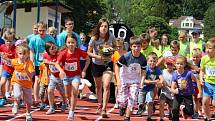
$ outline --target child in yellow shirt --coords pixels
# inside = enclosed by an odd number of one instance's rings
[[[11,82],[13,86],[14,96],[14,104],[12,109],[12,113],[15,114],[17,114],[18,110],[18,106],[20,99],[22,96],[23,95],[24,102],[26,103],[26,121],[31,121],[32,119],[32,117],[30,113],[31,109],[32,101],[32,79],[34,72],[34,68],[33,63],[29,58],[29,48],[25,46],[21,46],[21,45],[16,47],[16,51],[18,58],[13,59],[11,60],[11,64],[14,69],[14,71],[12,77]]]

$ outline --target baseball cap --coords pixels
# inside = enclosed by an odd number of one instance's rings
[[[192,35],[196,34],[200,34],[202,32],[198,29],[194,29],[192,33],[191,32]]]
[[[215,37],[211,37],[213,38],[209,38],[208,40],[213,41],[215,41]]]
[[[173,57],[168,57],[165,59],[165,63],[168,64],[174,64],[175,62],[175,58]]]

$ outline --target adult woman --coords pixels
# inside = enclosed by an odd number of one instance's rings
[[[108,19],[103,18],[101,19],[100,19],[97,25],[94,29],[92,33],[92,37],[89,43],[88,52],[88,54],[91,58],[92,56],[92,63],[91,72],[94,78],[96,89],[96,93],[99,105],[98,106],[97,113],[101,114],[103,118],[107,117],[106,109],[109,98],[109,93],[110,93],[109,89],[110,85],[110,82],[112,78],[113,68],[113,64],[111,61],[111,56],[106,57],[101,54],[100,55],[101,48],[105,47],[103,46],[110,47],[112,46],[112,43],[115,38],[109,31],[109,24],[107,20]],[[102,95],[102,85],[103,87],[103,98]],[[102,101],[103,99],[103,103]]]

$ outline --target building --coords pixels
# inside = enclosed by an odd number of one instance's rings
[[[38,8],[37,7],[37,3],[28,3],[20,4],[22,3],[17,3],[16,16],[16,36],[19,37],[23,38],[32,33],[32,25],[37,22],[37,12]],[[47,23],[48,25],[48,27],[53,26],[55,25],[56,7],[56,3],[54,2],[48,2],[46,3],[41,3],[40,6],[40,21],[43,21]],[[59,33],[61,26],[61,19],[62,13],[71,12],[72,10],[73,9],[61,3],[58,3],[57,22],[57,29]],[[6,10],[4,15],[8,15],[3,18],[4,20],[6,17],[11,19],[11,22],[13,21],[13,5],[10,5]],[[12,26],[12,24],[5,21],[3,26]],[[6,25],[7,24],[9,25]]]
[[[195,30],[197,29],[201,31],[202,33],[203,26],[204,28],[203,21],[204,20],[196,20],[194,17],[190,16],[182,16],[177,19],[172,19],[169,21],[169,25],[174,26],[177,28],[178,28],[179,33],[181,31],[185,31],[187,32],[189,36],[188,35],[189,39],[191,37],[191,33]],[[203,38],[203,34],[201,33],[200,38]]]

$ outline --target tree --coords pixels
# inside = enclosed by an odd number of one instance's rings
[[[149,16],[145,18],[142,22],[142,23],[138,28],[136,32],[138,35],[144,32],[146,32],[146,30],[150,27],[156,27],[156,28],[158,32],[158,36],[159,38],[162,34],[166,33],[164,34],[169,34],[170,36],[171,41],[173,39],[177,39],[177,37],[178,33],[176,28],[173,28],[168,25],[168,24],[163,18],[159,17],[151,16]]]
[[[207,39],[213,37],[215,37],[215,20],[214,22],[215,18],[215,13],[214,15],[215,11],[215,3],[211,5],[205,13],[204,26],[203,30],[205,38]]]

